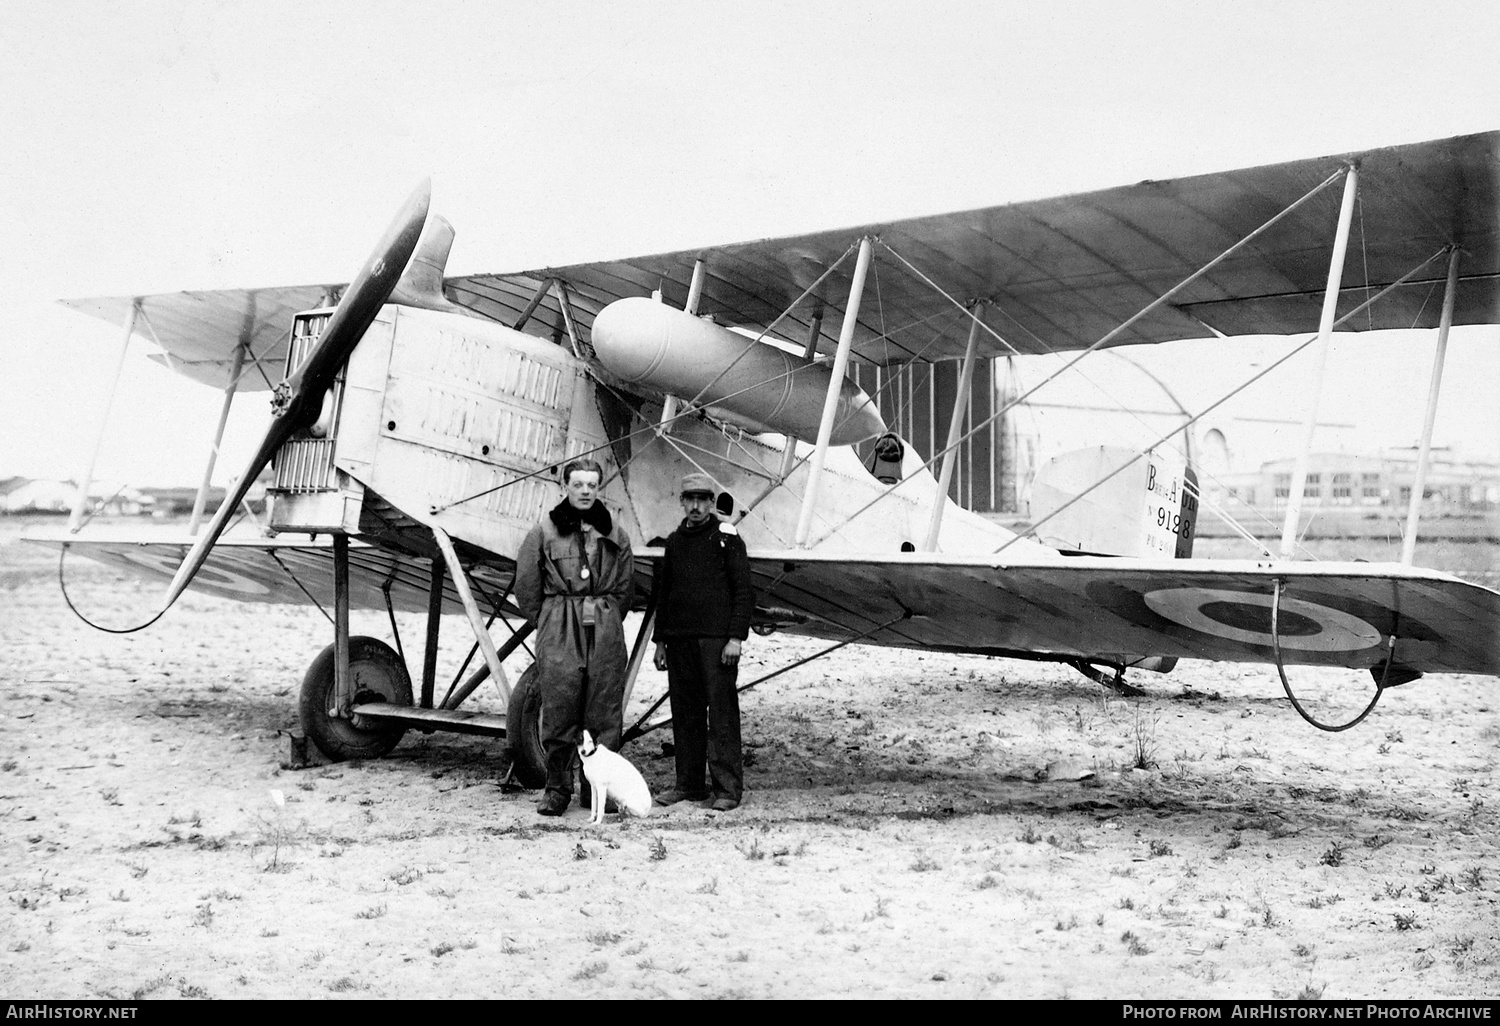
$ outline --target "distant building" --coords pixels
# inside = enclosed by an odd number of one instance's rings
[[[1303,498],[1304,510],[1405,514],[1416,478],[1417,452],[1415,448],[1398,448],[1375,455],[1351,453],[1311,453]],[[1464,459],[1446,450],[1432,450],[1421,508],[1422,515],[1458,515],[1492,513],[1500,509],[1500,462]],[[1202,483],[1205,497],[1235,517],[1243,511],[1261,513],[1285,509],[1288,502],[1295,460],[1287,458],[1266,462],[1256,471],[1220,474]]]
[[[76,482],[48,479],[10,478],[0,483],[0,512],[14,514],[67,514],[71,512],[78,492]],[[91,488],[89,496],[92,513],[113,516],[149,515],[156,501],[150,496],[130,486],[114,487],[99,485]]]

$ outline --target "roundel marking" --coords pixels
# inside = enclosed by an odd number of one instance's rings
[[[1186,587],[1162,589],[1146,593],[1143,598],[1150,609],[1173,622],[1202,633],[1252,645],[1272,647],[1270,615],[1272,600],[1270,595],[1219,589]],[[1363,650],[1379,643],[1382,635],[1375,627],[1355,615],[1314,602],[1283,597],[1279,612],[1279,642],[1282,649],[1325,652]]]
[[[214,566],[204,565],[194,579],[194,584],[202,584],[213,589],[238,595],[259,596],[270,595],[270,589],[263,584],[246,576]],[[155,550],[138,551],[122,551],[117,554],[137,564],[170,577],[175,576],[183,558]]]

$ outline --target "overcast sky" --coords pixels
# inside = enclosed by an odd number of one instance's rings
[[[0,339],[0,475],[76,476],[88,460],[119,348],[119,330],[56,306],[56,298],[347,280],[417,179],[435,176],[434,207],[459,230],[449,272],[503,271],[870,222],[1500,128],[1500,5],[1482,1],[1421,3],[787,3],[212,2],[0,4],[1,67],[0,274],[8,322]],[[197,483],[220,401],[218,392],[180,380],[145,359],[149,344],[134,342],[95,477],[141,484]],[[1431,337],[1341,342],[1330,370],[1330,420],[1362,416],[1372,439],[1415,440],[1431,356]],[[1456,333],[1438,440],[1492,456],[1500,446],[1500,346],[1493,328]],[[1172,347],[1152,366],[1188,396],[1247,362],[1223,349]],[[241,396],[218,481],[239,470],[265,421],[265,394]],[[1296,391],[1285,383],[1260,399],[1268,410]]]

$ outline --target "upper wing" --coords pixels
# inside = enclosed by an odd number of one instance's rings
[[[596,312],[615,299],[662,290],[670,302],[684,302],[697,258],[706,260],[706,281],[699,310],[731,325],[768,326],[862,235],[878,235],[879,290],[866,297],[855,342],[858,357],[876,364],[961,357],[969,330],[966,316],[904,268],[902,257],[957,300],[990,299],[989,323],[1021,353],[1085,349],[1350,161],[1360,164],[1360,213],[1339,309],[1344,313],[1451,243],[1464,248],[1454,323],[1500,322],[1500,132],[1488,133],[1165,181],[1151,181],[1091,193],[766,240],[514,273],[459,276],[444,282],[451,300],[495,321],[514,323],[550,277],[567,282],[574,312],[586,333]],[[1340,198],[1337,188],[1326,191],[1118,338],[1117,345],[1224,334],[1287,333],[1316,329]],[[214,384],[226,384],[233,350],[244,339],[264,362],[282,361],[292,313],[322,304],[327,286],[308,286],[143,296],[136,332],[158,342],[190,377]],[[1433,327],[1439,315],[1443,268],[1436,266],[1386,297],[1347,326],[1353,329]],[[524,329],[541,336],[565,331],[557,297],[549,292]],[[841,310],[848,294],[853,261],[847,261],[818,288],[826,307]],[[68,300],[75,309],[123,323],[132,298]],[[812,304],[803,303],[778,325],[777,334],[801,345],[806,339]],[[840,318],[828,317],[822,344],[832,349]],[[990,337],[980,337],[982,356],[1007,352]],[[241,387],[269,387],[252,373]]]
[[[166,355],[152,358],[194,380],[222,389],[230,383],[236,347],[246,345],[247,353],[238,387],[240,391],[272,390],[283,377],[291,322],[296,313],[326,305],[334,286],[310,285],[254,289],[182,292],[139,297],[106,297],[63,300],[65,306],[123,325],[133,305],[139,304],[134,334],[157,342]]]
[[[1388,636],[1396,635],[1393,664],[1425,672],[1500,673],[1500,594],[1438,572],[1388,564],[1350,563],[1270,563],[1218,560],[1151,561],[1100,557],[1032,564],[973,557],[901,554],[859,559],[790,552],[752,556],[760,615],[795,631],[829,637],[868,636],[868,643],[1002,655],[1047,654],[1132,661],[1153,655],[1264,663],[1272,661],[1271,599],[1277,578],[1287,583],[1280,604],[1278,632],[1285,662],[1370,668],[1386,660]]]

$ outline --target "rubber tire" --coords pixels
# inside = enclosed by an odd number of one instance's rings
[[[541,742],[542,695],[535,662],[521,674],[512,691],[507,708],[507,739],[513,767],[513,779],[526,788],[535,789],[545,787],[547,774],[545,752]]]
[[[299,697],[299,716],[304,733],[326,757],[334,761],[376,758],[388,753],[401,739],[407,728],[399,725],[382,725],[375,729],[363,729],[346,720],[329,716],[328,707],[333,702],[335,683],[335,645],[329,644],[311,663],[305,675]],[[413,704],[411,681],[406,668],[397,653],[378,639],[365,636],[349,638],[350,670],[356,689],[354,704],[381,701],[408,706]]]

